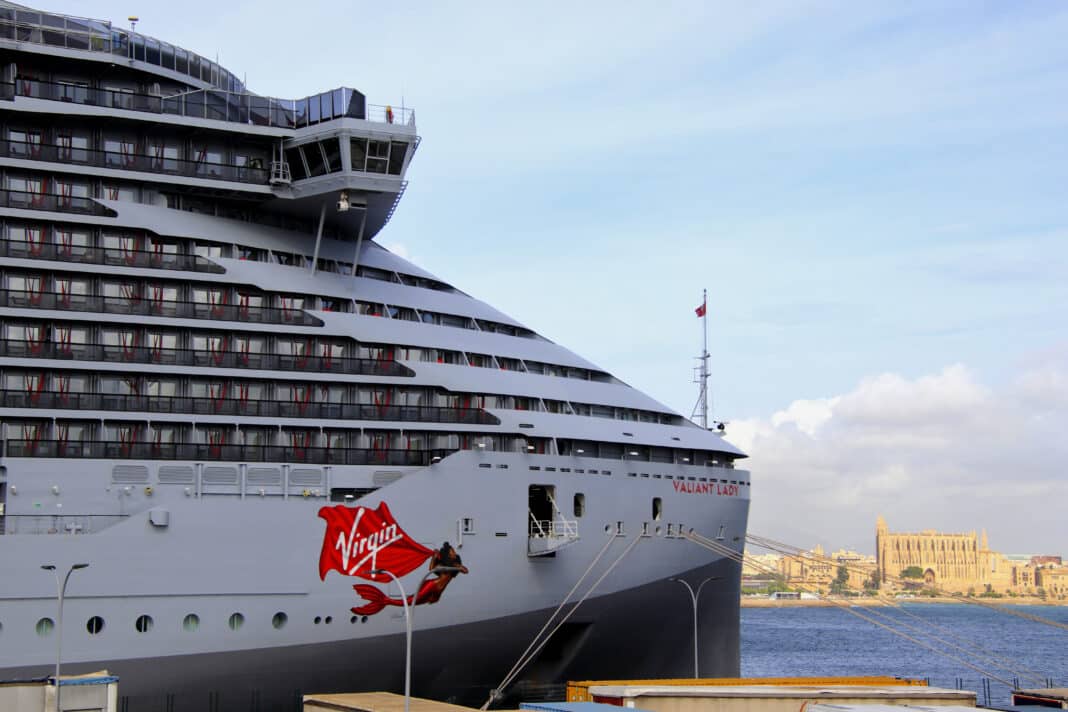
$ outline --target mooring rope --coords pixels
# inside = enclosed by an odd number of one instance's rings
[[[523,660],[531,651],[559,613],[566,605],[576,591],[615,541],[616,536],[609,536],[605,544],[597,554],[582,575],[549,617],[513,666],[506,675],[504,680],[509,680],[517,670]],[[491,695],[490,699],[481,709],[485,710],[495,697]]]
[[[928,643],[882,622],[872,616],[862,613],[854,607],[844,602],[821,597],[825,601],[834,605],[859,618],[930,651],[936,654],[953,660],[985,676],[1012,687],[1012,683],[1005,679],[960,657],[939,649]],[[690,531],[686,536],[689,540],[714,552],[730,558],[740,563],[744,562],[744,556],[730,548]],[[770,572],[770,567],[766,567]]]
[[[526,666],[536,657],[553,636],[569,619],[587,599],[600,584],[629,553],[643,537],[638,534],[633,540],[593,583],[567,613],[540,642],[531,652],[529,646],[526,652],[515,665],[509,675],[504,678],[498,687],[491,691],[490,696],[480,709],[485,711],[493,701],[501,696],[501,692],[509,686]],[[606,546],[602,551],[608,551]]]

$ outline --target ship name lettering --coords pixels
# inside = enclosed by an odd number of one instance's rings
[[[739,492],[739,485],[731,484],[719,484],[711,483],[689,482],[676,480],[672,482],[673,487],[676,492],[691,494],[702,494],[732,496],[737,496]]]

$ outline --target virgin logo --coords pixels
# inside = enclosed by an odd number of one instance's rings
[[[355,516],[350,530],[347,536],[339,531],[335,548],[341,553],[342,567],[350,576],[355,575],[363,565],[368,563],[371,570],[377,569],[377,556],[379,551],[402,539],[397,524],[391,524],[366,536],[360,535],[359,526],[366,509],[361,509]],[[353,556],[363,556],[352,563]]]
[[[371,574],[375,570],[387,570],[397,576],[402,576],[412,571],[433,555],[434,551],[416,542],[399,527],[385,502],[375,508],[338,506],[321,508],[318,515],[327,522],[319,565],[319,572],[322,580],[331,569],[347,576],[354,576],[387,583],[391,578],[384,574]]]

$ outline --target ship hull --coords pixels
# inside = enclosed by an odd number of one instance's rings
[[[55,660],[55,633],[41,635],[34,622],[56,616],[55,583],[39,564],[87,562],[90,568],[74,573],[64,605],[64,672],[106,669],[119,676],[127,712],[221,709],[292,710],[301,693],[403,689],[404,621],[399,607],[353,615],[367,600],[352,588],[369,580],[320,568],[322,551],[335,546],[322,515],[324,510],[379,512],[386,503],[404,533],[433,548],[444,539],[455,545],[470,573],[457,575],[436,604],[414,606],[414,694],[473,703],[496,687],[561,601],[586,598],[509,690],[520,694],[532,684],[560,684],[572,678],[685,677],[693,673],[693,612],[689,595],[673,578],[681,577],[696,586],[709,577],[699,602],[701,674],[736,675],[739,669],[738,614],[740,567],[682,536],[689,529],[739,550],[745,534],[749,498],[722,494],[688,481],[679,465],[658,465],[662,479],[630,477],[625,465],[545,456],[458,453],[439,464],[410,473],[354,502],[339,505],[317,496],[276,497],[198,493],[156,486],[147,507],[134,501],[122,522],[88,535],[9,534],[0,538],[0,567],[22,573],[0,582],[1,679],[49,675]],[[577,539],[550,556],[529,556],[529,488],[552,486],[560,503],[584,495]],[[61,475],[46,461],[7,459],[8,473],[43,482],[46,475],[75,477],[84,483],[111,476],[112,462],[81,463],[78,472]],[[425,564],[403,579],[410,594],[427,568]],[[749,478],[745,471],[707,469],[704,473]],[[98,615],[103,629],[91,634],[89,621]],[[189,613],[198,616],[195,631],[184,626]],[[396,588],[378,582],[381,592],[396,597]],[[271,625],[283,613],[284,625]],[[147,631],[141,617],[152,618]]]
[[[128,712],[202,712],[206,710],[257,710],[261,712],[297,712],[303,694],[381,690],[403,692],[405,641],[403,632],[385,636],[265,649],[134,659],[105,660],[65,665],[64,674],[91,672],[102,665],[120,677],[120,693]],[[674,581],[660,580],[630,590],[588,600],[565,624],[538,658],[505,693],[505,701],[557,693],[566,680],[689,677],[693,674],[693,614],[685,591]],[[478,706],[495,688],[553,612],[546,609],[503,618],[419,632],[413,636],[412,695]],[[688,581],[714,577],[702,592],[699,611],[700,675],[710,677],[739,675],[737,563],[721,561],[683,574]],[[10,678],[41,676],[40,666],[4,670],[3,675]]]

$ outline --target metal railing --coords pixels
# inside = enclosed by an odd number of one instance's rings
[[[66,393],[0,389],[0,406],[11,408],[32,408],[210,415],[230,415],[248,417],[304,418],[350,420],[413,422],[479,425],[500,425],[500,420],[481,409],[425,406],[357,404],[247,399],[227,397],[150,396],[126,394]],[[317,384],[307,384],[305,392],[311,393]]]
[[[330,356],[302,356],[234,351],[212,351],[204,349],[190,349],[74,343],[56,343],[52,341],[34,341],[10,339],[0,339],[0,356],[119,363],[228,368],[282,371],[314,372],[399,377],[414,377],[414,371],[393,360]]]
[[[169,443],[61,440],[6,439],[5,452],[7,457],[120,459],[303,463],[322,464],[417,466],[425,466],[444,458],[456,450],[415,450],[286,446],[272,445],[241,445],[198,443]]]
[[[286,308],[258,307],[227,304],[215,304],[178,300],[156,299],[138,294],[122,297],[72,294],[40,291],[6,290],[0,292],[0,305],[5,307],[88,312],[98,312],[111,314],[169,317],[257,323],[286,324],[301,326],[322,326],[323,322],[298,308]]]
[[[538,520],[531,514],[531,520],[529,532],[529,537],[536,538],[553,538],[578,539],[578,525],[577,520],[558,519],[548,520]]]
[[[40,242],[0,239],[0,256],[17,258],[51,260],[87,264],[98,264],[131,267],[164,269],[219,274],[224,274],[226,269],[200,256],[166,251],[94,247],[82,245],[65,245],[48,242]]]
[[[6,84],[1,94],[9,98],[19,96],[115,109],[222,121],[250,125],[297,129],[345,117],[380,123],[414,127],[414,110],[406,108],[366,104],[361,93],[349,88],[340,88],[297,100],[286,100],[218,89],[197,90],[166,96],[136,93],[128,91],[96,88],[81,84],[45,81],[20,78]]]
[[[268,170],[261,166],[227,164],[197,161],[161,156],[48,144],[7,140],[0,142],[0,156],[21,159],[127,170],[177,176],[231,181],[254,184],[267,184]]]
[[[26,8],[0,7],[0,39],[114,55],[160,67],[230,90],[240,90],[245,87],[238,78],[209,59],[142,34],[116,27],[107,21],[39,11]]]
[[[106,208],[90,198],[41,192],[40,193],[2,189],[0,193],[0,207],[62,212],[103,216],[115,217],[116,213]]]

